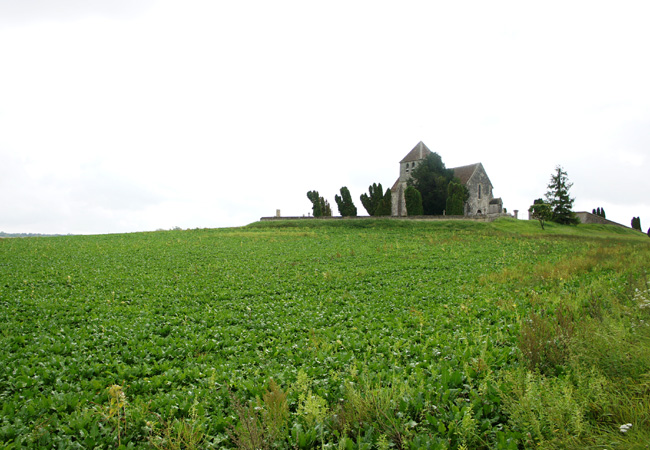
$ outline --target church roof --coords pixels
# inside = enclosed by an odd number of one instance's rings
[[[399,162],[402,163],[419,161],[426,158],[426,157],[433,152],[421,141]],[[466,186],[470,179],[481,165],[483,164],[479,163],[478,163],[452,168],[455,177],[459,178],[462,184]],[[396,190],[400,182],[400,178],[398,178],[391,189]]]
[[[469,180],[475,172],[481,163],[476,163],[470,165],[462,166],[450,169],[454,171],[454,175],[459,178],[462,184],[466,185]]]
[[[424,159],[429,154],[433,152],[421,141],[399,162],[402,163],[407,162],[418,161]]]

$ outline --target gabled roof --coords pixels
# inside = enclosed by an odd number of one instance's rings
[[[462,166],[450,169],[454,171],[454,175],[459,178],[462,184],[466,185],[469,180],[475,172],[481,163],[476,163],[470,165]]]
[[[421,141],[399,162],[402,163],[407,162],[418,161],[426,158],[428,154],[432,153],[422,141]]]

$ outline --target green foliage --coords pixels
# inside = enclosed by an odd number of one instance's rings
[[[370,216],[375,216],[380,203],[384,198],[383,189],[381,183],[377,184],[373,183],[369,188],[369,194],[362,194],[360,197],[362,204]]]
[[[381,183],[377,184],[374,184],[369,187],[369,194],[362,194],[360,197],[362,204],[370,216],[390,216],[392,213],[392,195],[389,188],[384,194]]]
[[[392,216],[392,193],[390,189],[385,192],[384,197],[380,201],[375,212],[375,216]]]
[[[637,231],[642,231],[641,227],[640,218],[641,217],[633,217],[631,223],[631,224],[632,229],[639,230]]]
[[[357,209],[353,202],[349,191],[347,187],[342,187],[340,190],[341,195],[336,195],[335,200],[337,204],[340,215],[344,217],[357,217]]]
[[[557,166],[551,177],[546,195],[546,202],[551,206],[552,212],[551,221],[562,224],[575,224],[579,223],[579,219],[575,215],[572,210],[574,198],[570,197],[569,191],[573,184],[568,181],[567,173],[563,170],[561,166]]]
[[[634,230],[604,225],[549,226],[543,234],[535,223],[511,219],[485,223],[466,221],[437,222],[379,219],[268,221],[241,228],[0,240],[0,396],[0,443],[9,448],[339,448],[352,449],[395,448],[525,448],[529,439],[542,444],[539,448],[640,448],[648,441],[650,349],[650,294],[646,272],[650,262],[650,241]],[[541,364],[531,364],[520,347],[520,335],[534,314],[552,331],[527,334],[531,339],[558,339],[566,328],[556,310],[571,311],[573,334],[558,349],[563,358],[556,360],[537,345]],[[618,430],[625,422],[635,424],[626,435]],[[570,431],[554,432],[561,423]]]
[[[469,199],[469,193],[466,186],[462,185],[458,179],[453,179],[448,185],[448,194],[446,204],[446,215],[463,215],[465,202]]]
[[[313,217],[331,217],[332,213],[331,208],[328,202],[323,197],[319,195],[318,191],[309,191],[307,194],[308,199],[312,202]]]
[[[313,217],[319,217],[323,216],[323,212],[322,205],[320,201],[320,197],[318,191],[308,191],[307,194],[308,199],[312,202],[312,213]]]
[[[238,424],[231,426],[228,434],[238,449],[246,450],[269,449],[277,442],[288,439],[289,435],[289,410],[286,393],[271,378],[267,392],[263,395],[262,400],[258,399],[246,405],[231,393],[231,400],[236,414],[239,420]]]
[[[422,197],[419,191],[415,187],[411,186],[407,186],[405,193],[405,204],[408,216],[416,216],[423,215],[423,210]]]
[[[552,209],[551,205],[545,202],[542,198],[534,200],[534,204],[528,209],[532,218],[539,221],[541,228],[545,230],[545,223],[552,219]]]
[[[568,350],[569,342],[572,338],[574,333],[574,322],[571,312],[564,308],[557,308],[555,314],[550,317],[543,317],[533,313],[526,322],[522,324],[519,340],[519,348],[530,371],[538,370],[542,373],[549,375],[556,375],[561,368],[566,362],[569,355]]]
[[[453,180],[454,176],[453,170],[446,168],[440,156],[436,153],[431,153],[413,169],[408,185],[416,188],[422,196],[423,214],[428,215],[442,215],[446,207],[446,203],[448,195],[448,185]]]
[[[519,369],[506,373],[502,393],[506,410],[510,417],[512,428],[522,433],[524,448],[537,448],[545,443],[556,443],[553,447],[562,442],[561,449],[567,446],[579,448],[581,440],[587,436],[590,430],[589,417],[592,411],[592,406],[602,402],[606,397],[603,386],[607,381],[596,372],[576,372],[576,382],[566,377],[559,378],[547,377],[538,373]]]
[[[332,215],[332,211],[329,202],[322,197],[320,197],[321,209],[323,212],[323,216],[326,217],[331,217]]]
[[[605,218],[606,218],[606,214],[604,209],[600,207],[597,208],[592,210],[592,214]]]
[[[159,450],[192,450],[205,448],[203,445],[206,440],[205,431],[202,418],[198,417],[196,401],[190,410],[190,417],[181,419],[175,418],[163,421],[159,424],[150,423],[151,435],[148,442],[155,448]]]

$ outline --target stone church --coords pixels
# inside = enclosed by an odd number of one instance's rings
[[[454,174],[467,188],[469,192],[469,198],[465,204],[464,216],[489,216],[503,213],[503,207],[501,198],[494,198],[492,184],[481,162],[469,165],[453,168]],[[400,162],[400,172],[399,177],[391,189],[392,195],[392,216],[407,216],[404,193],[413,169],[432,152],[431,152],[421,140]]]

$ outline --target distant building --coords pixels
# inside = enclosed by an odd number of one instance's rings
[[[469,198],[464,206],[464,216],[470,216],[496,215],[503,213],[503,206],[501,198],[493,198],[493,186],[482,164],[476,163],[470,165],[453,168],[454,174],[468,190]],[[400,172],[399,177],[391,189],[392,195],[392,216],[407,216],[404,193],[413,170],[423,160],[432,153],[421,140],[400,162]]]

